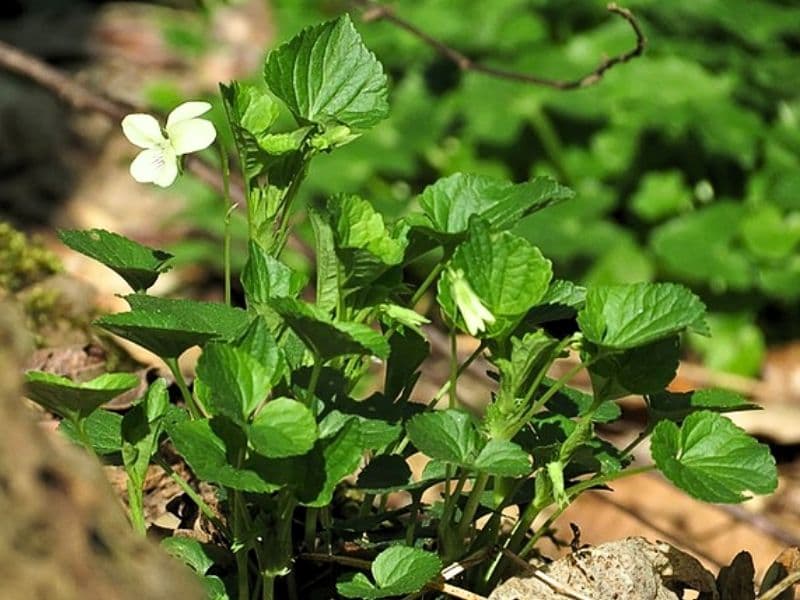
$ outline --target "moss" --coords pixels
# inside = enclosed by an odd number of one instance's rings
[[[38,239],[30,239],[24,234],[16,230],[9,224],[5,222],[0,222],[0,290],[13,293],[42,280],[49,276],[62,270],[61,264],[56,255],[44,247]]]

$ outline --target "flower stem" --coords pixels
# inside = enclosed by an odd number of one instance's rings
[[[229,159],[224,145],[221,141],[218,145],[221,165],[223,185],[223,194],[225,207],[224,230],[223,253],[224,283],[224,292],[226,305],[231,306],[231,259],[230,255],[231,237],[230,225],[232,214],[237,205],[231,202],[230,191],[230,168]]]
[[[430,272],[412,297],[409,304],[413,308],[419,301],[444,268],[447,261],[445,256]]]
[[[144,512],[143,501],[143,489],[140,481],[136,480],[128,473],[127,486],[127,490],[129,509],[132,526],[135,532],[143,536],[146,535],[147,529]]]
[[[489,479],[489,474],[484,472],[480,472],[475,480],[466,505],[457,529],[457,537],[463,540],[466,536],[474,518],[484,490]]]
[[[196,419],[202,417],[203,413],[196,403],[189,390],[178,363],[177,358],[165,358],[164,360],[170,370],[181,393],[183,399],[192,418]]]

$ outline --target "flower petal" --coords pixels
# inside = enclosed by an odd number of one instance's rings
[[[172,125],[168,125],[167,131],[171,145],[177,155],[181,155],[201,150],[210,146],[214,141],[216,137],[216,131],[212,123],[204,119],[190,119]]]
[[[164,137],[158,122],[152,115],[137,113],[139,114],[129,114],[121,122],[123,132],[127,139],[133,144],[142,148],[152,148],[164,142]]]
[[[162,187],[167,187],[174,181],[178,174],[177,159],[171,149],[166,150],[158,148],[152,149],[147,149],[139,153],[130,166],[130,173],[135,180],[141,183],[154,183]]]
[[[193,101],[191,102],[186,102],[178,106],[168,115],[166,127],[169,128],[177,123],[197,117],[209,111],[213,106],[207,102]]]

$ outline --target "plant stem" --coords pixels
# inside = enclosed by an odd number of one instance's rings
[[[223,185],[223,195],[225,207],[223,253],[224,283],[224,295],[226,305],[231,306],[231,261],[230,254],[231,238],[230,225],[232,214],[237,205],[232,203],[230,195],[230,167],[228,155],[223,143],[221,140],[218,145],[221,165]]]
[[[641,443],[648,438],[652,431],[652,428],[648,425],[639,435],[622,450],[621,454],[621,458],[623,459],[627,458],[640,443]]]
[[[571,500],[583,492],[591,488],[616,480],[648,472],[655,469],[656,465],[646,465],[644,466],[625,470],[594,478],[581,482],[570,487],[565,490],[566,496]],[[517,554],[524,559],[531,552],[538,541],[546,532],[552,524],[566,509],[568,505],[567,506],[559,507],[537,531],[521,550]]]
[[[193,419],[201,418],[203,415],[191,394],[179,366],[177,358],[171,357],[164,360],[174,377],[190,415]]]
[[[323,366],[323,360],[317,355],[314,356],[314,361],[307,389],[307,394],[306,403],[309,408],[312,406],[315,398],[315,392]]]
[[[447,257],[443,257],[441,261],[433,268],[417,290],[412,297],[409,304],[412,309],[419,301],[438,276],[444,268],[447,261]]]
[[[466,505],[457,529],[457,536],[460,540],[466,538],[469,529],[475,516],[477,509],[479,505],[481,496],[489,479],[489,474],[484,472],[480,472],[475,480]]]
[[[308,552],[314,552],[316,545],[317,522],[318,518],[318,508],[308,507],[305,514],[304,531],[304,542]]]
[[[172,468],[161,456],[157,455],[153,457],[153,462],[159,466],[181,489],[198,507],[199,509],[209,521],[227,537],[230,535],[227,530],[227,528],[219,519],[216,514],[192,487],[177,473]]]
[[[457,394],[458,364],[457,345],[457,337],[454,323],[450,331],[450,349],[451,353],[450,360],[450,375],[449,380],[450,384],[449,389],[449,408],[454,409],[458,403]]]
[[[86,430],[85,425],[86,419],[77,416],[70,418],[70,419],[75,429],[78,439],[88,452],[97,459],[99,460],[99,457],[91,442],[91,439]]]
[[[580,362],[574,366],[551,386],[539,399],[532,403],[528,410],[508,428],[504,435],[504,439],[512,439],[533,416],[536,412],[540,410],[545,404],[582,370],[588,367],[600,357],[594,357],[585,363]]]
[[[146,535],[147,529],[144,512],[143,501],[143,495],[142,482],[134,479],[129,472],[127,480],[127,490],[129,509],[132,526],[135,532],[143,536]]]

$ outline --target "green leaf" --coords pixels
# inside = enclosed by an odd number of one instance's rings
[[[246,463],[241,467],[234,466],[237,457],[246,447],[246,440],[243,432],[231,422],[224,419],[216,418],[210,421],[203,419],[181,422],[168,428],[169,435],[180,455],[184,458],[198,478],[239,490],[255,492],[274,492],[281,486],[270,481],[255,466]]]
[[[98,261],[115,271],[136,291],[144,291],[154,284],[159,275],[170,268],[168,263],[174,256],[166,252],[148,247],[117,234],[98,229],[80,231],[76,230],[59,231],[59,237],[63,243],[72,249]]]
[[[337,591],[343,596],[350,598],[376,599],[410,594],[419,591],[431,580],[439,575],[442,565],[437,555],[420,549],[397,545],[388,548],[380,553],[372,563],[371,570],[375,583],[370,582],[368,578],[362,574],[357,574],[350,579],[337,582]]]
[[[689,415],[680,427],[671,421],[662,421],[655,427],[651,440],[651,452],[656,465],[672,483],[695,498],[709,502],[732,503],[742,502],[749,497],[748,493],[765,494],[773,492],[777,486],[777,472],[775,463],[768,446],[761,444],[725,417],[713,412],[701,411]]]
[[[488,324],[487,331],[490,336],[499,336],[508,332],[528,310],[539,302],[546,292],[552,275],[551,262],[543,257],[540,251],[526,240],[508,232],[502,232],[492,235],[486,223],[475,219],[470,226],[469,238],[457,248],[450,262],[452,268],[463,272],[471,288],[496,319],[495,323]],[[453,307],[457,305],[451,277],[443,277],[439,279],[438,300],[448,317],[454,320]]]
[[[470,465],[478,454],[482,443],[480,436],[469,414],[460,410],[450,409],[449,410],[428,412],[415,416],[406,425],[407,434],[416,448],[431,458],[462,465]]]
[[[704,365],[714,371],[726,372],[751,377],[757,376],[762,368],[767,348],[764,332],[756,322],[755,315],[751,313],[715,313],[707,315],[711,337],[689,334],[688,340],[690,347],[700,354]]]
[[[95,324],[105,330],[123,337],[153,352],[163,358],[177,358],[187,349],[196,345],[203,345],[208,341],[218,339],[229,340],[239,335],[249,322],[249,316],[245,311],[222,304],[179,299],[169,299],[135,294],[124,297],[132,308],[130,312],[108,315],[96,320]]]
[[[394,454],[377,456],[370,461],[360,474],[357,481],[357,487],[371,494],[382,494],[406,489],[413,484],[411,470],[404,457]]]
[[[129,373],[119,373],[105,374],[86,382],[76,382],[61,376],[39,371],[28,371],[25,376],[26,390],[27,397],[49,410],[63,417],[71,419],[80,419],[85,418],[100,406],[121,394],[138,386],[140,381],[137,375]]]
[[[245,176],[251,180],[257,177],[265,168],[265,153],[259,143],[259,137],[264,136],[279,115],[279,106],[266,92],[258,90],[255,86],[246,83],[232,82],[228,86],[220,84],[221,97],[237,150],[241,167]]]
[[[419,197],[420,205],[430,221],[431,228],[438,234],[460,234],[467,231],[471,217],[478,216],[487,221],[493,230],[503,230],[513,226],[524,216],[573,197],[575,193],[546,177],[538,177],[528,182],[517,184],[480,175],[457,173],[439,180],[426,188]]]
[[[347,14],[337,19],[305,29],[293,38],[270,53],[265,64],[264,75],[270,90],[283,101],[300,122],[311,122],[326,126],[342,124],[359,129],[370,128],[388,116],[387,81],[381,65],[370,51],[366,48]]]
[[[334,321],[316,307],[297,300],[283,298],[271,300],[270,306],[283,317],[286,322],[311,350],[324,361],[340,356],[351,355],[372,355],[385,359],[389,354],[389,346],[383,336],[366,325],[358,323]]]
[[[721,413],[728,412],[752,410],[761,410],[760,406],[747,401],[737,393],[728,390],[711,388],[680,393],[665,391],[647,396],[649,419],[654,423],[664,419],[680,422],[692,413],[703,410]]]
[[[314,232],[316,264],[316,306],[322,311],[329,313],[335,309],[339,300],[339,261],[335,251],[334,233],[330,221],[330,216],[326,210],[310,204],[308,208],[308,216]]]
[[[607,400],[633,394],[643,395],[659,392],[669,385],[676,376],[680,357],[680,336],[672,336],[618,353],[606,356],[590,366],[589,370],[595,395]]]
[[[307,278],[273,257],[258,244],[251,239],[249,247],[248,259],[242,272],[241,279],[249,306],[267,304],[271,298],[290,297],[296,297],[305,286],[307,282]]]
[[[330,504],[336,485],[345,477],[351,474],[356,470],[362,459],[364,447],[358,419],[350,419],[333,439],[321,440],[317,443],[322,447],[322,453],[324,461],[324,483],[321,490],[312,498],[302,499],[302,503],[307,506],[321,507]]]
[[[578,323],[583,333],[588,340],[604,348],[622,350],[644,345],[679,333],[688,328],[701,332],[707,331],[704,320],[705,307],[698,297],[683,286],[669,283],[639,283],[635,284],[590,287],[587,293],[585,306],[578,315]]]
[[[122,457],[126,472],[136,485],[143,485],[151,457],[156,453],[163,424],[162,420],[170,406],[166,382],[163,378],[159,378],[151,384],[143,399],[132,407],[124,416],[121,423],[122,445]]]
[[[248,438],[256,451],[264,456],[277,458],[303,454],[309,451],[313,447],[318,435],[317,424],[314,414],[304,405],[298,401],[287,398],[276,398],[267,403],[264,407],[256,416],[251,425],[247,427]]]
[[[547,402],[546,407],[552,412],[569,417],[577,417],[586,414],[594,402],[594,398],[590,395],[565,385]],[[606,400],[596,409],[592,416],[593,422],[604,423],[613,422],[621,416],[621,409],[616,402]],[[544,377],[542,384],[549,388],[556,382],[552,378]]]
[[[359,287],[374,281],[391,267],[400,264],[403,260],[407,240],[403,238],[396,239],[387,231],[382,217],[367,200],[351,195],[337,195],[328,202],[328,209],[334,229],[335,241],[337,253],[345,268],[345,283],[347,287]]]
[[[415,374],[430,352],[430,345],[426,339],[414,329],[406,328],[396,332],[389,338],[390,354],[386,364],[384,391],[387,398],[396,399],[404,390],[410,392],[416,382],[417,377]]]
[[[278,362],[278,350],[274,342],[270,353],[260,359],[246,350],[227,343],[213,342],[206,345],[197,365],[197,376],[208,389],[207,406],[214,415],[220,414],[228,417],[239,423],[246,422],[259,404],[265,400],[272,387]]]
[[[116,413],[105,410],[96,410],[86,417],[83,425],[87,436],[95,452],[100,455],[109,455],[120,451],[123,445],[121,434],[123,417]],[[82,443],[73,423],[68,420],[62,420],[57,429],[73,442],[80,445]]]
[[[529,454],[516,444],[507,440],[491,439],[480,452],[474,462],[474,468],[494,476],[507,477],[521,477],[531,473],[531,459]]]
[[[167,553],[181,561],[188,566],[196,573],[203,576],[214,564],[213,558],[208,554],[205,546],[195,539],[187,537],[179,537],[173,536],[162,539],[160,545]]]

